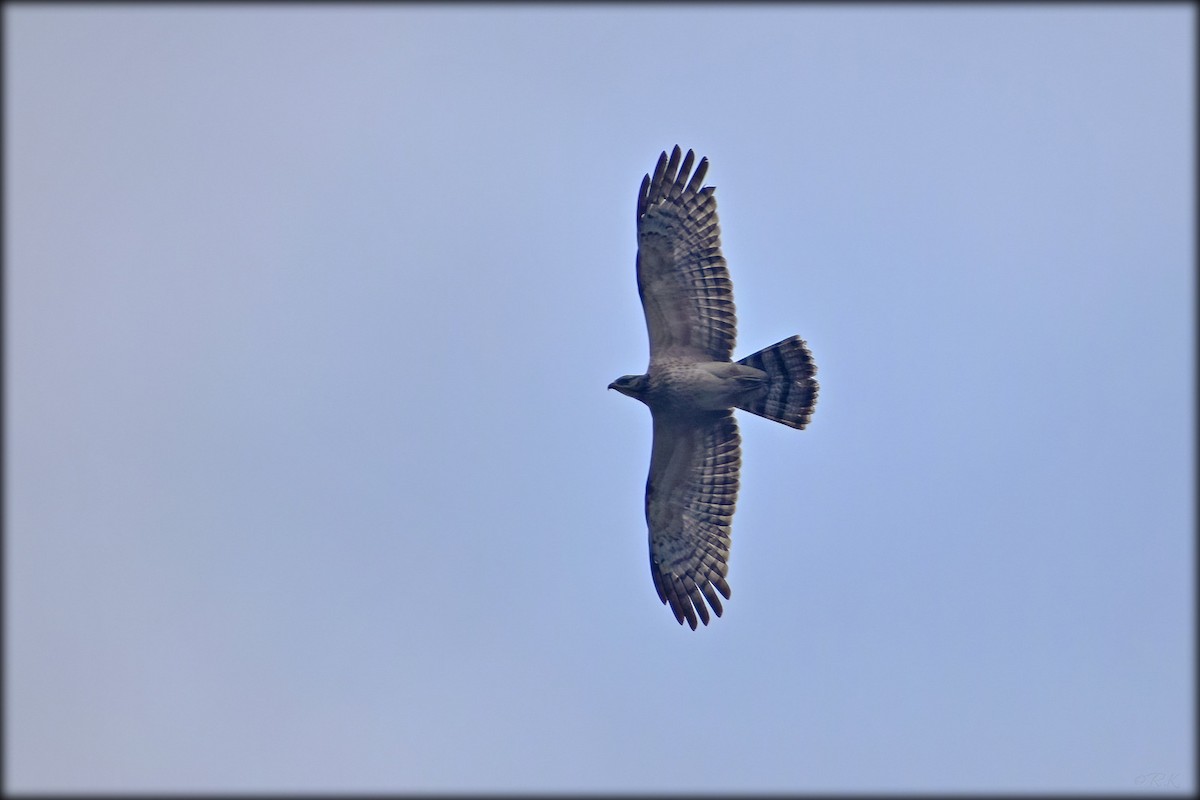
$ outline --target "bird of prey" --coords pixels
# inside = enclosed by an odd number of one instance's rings
[[[668,604],[678,622],[697,629],[697,622],[710,623],[709,606],[718,618],[723,611],[718,592],[727,600],[732,595],[727,579],[731,523],[739,486],[740,438],[732,409],[738,408],[800,430],[809,423],[818,395],[815,364],[806,343],[796,335],[735,362],[731,360],[736,338],[736,319],[730,278],[721,252],[714,186],[701,186],[709,164],[703,157],[693,172],[694,152],[682,156],[677,145],[669,156],[663,151],[652,174],[644,176],[637,200],[637,282],[649,335],[650,357],[646,374],[621,376],[607,387],[646,403],[653,416],[653,441],[645,499],[651,573],[661,603]]]

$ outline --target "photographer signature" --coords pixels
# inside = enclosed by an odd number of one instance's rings
[[[1177,782],[1178,773],[1151,772],[1140,775],[1135,778],[1135,785],[1155,788],[1174,789],[1180,788]]]

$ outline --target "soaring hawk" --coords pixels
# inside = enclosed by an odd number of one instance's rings
[[[653,417],[653,442],[645,502],[652,579],[661,602],[669,605],[678,623],[709,623],[708,605],[719,618],[723,611],[718,592],[727,600],[732,595],[727,580],[731,522],[739,486],[740,439],[732,409],[738,408],[801,430],[809,423],[818,395],[815,363],[804,341],[796,335],[733,363],[736,319],[730,278],[721,252],[714,186],[701,186],[709,164],[703,157],[692,173],[694,154],[690,149],[683,159],[677,145],[669,156],[663,151],[652,175],[644,176],[637,200],[637,282],[648,329],[650,352],[647,374],[622,376],[607,387],[646,403]]]

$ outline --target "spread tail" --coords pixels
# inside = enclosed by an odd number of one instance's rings
[[[809,422],[815,407],[819,386],[814,377],[817,369],[811,353],[803,340],[798,336],[792,336],[742,359],[738,363],[764,371],[768,376],[767,391],[754,399],[743,402],[738,408],[797,429],[803,429]]]

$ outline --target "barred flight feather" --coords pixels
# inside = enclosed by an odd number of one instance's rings
[[[798,336],[792,336],[742,359],[737,363],[763,370],[768,376],[767,391],[757,398],[740,404],[739,408],[798,429],[803,429],[808,423],[815,408],[819,387],[815,379],[816,367],[806,343]]]
[[[703,600],[711,595],[710,583],[728,600],[730,592],[725,580],[730,540],[730,528],[738,490],[740,462],[740,439],[732,411],[710,414],[701,422],[690,421],[684,425],[665,422],[655,415],[655,445],[648,482],[646,513],[650,536],[651,569],[661,602],[669,604],[676,618],[695,628],[698,620],[708,625],[709,616]],[[720,603],[710,606],[718,617],[723,612]]]
[[[726,264],[720,249],[720,233],[713,187],[699,188],[709,164],[704,158],[689,177],[694,155],[691,151],[681,160],[678,146],[669,157],[663,152],[652,177],[644,178],[638,204],[638,283],[646,313],[652,359],[663,356],[692,355],[714,360],[730,360],[736,337],[736,311]]]

